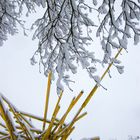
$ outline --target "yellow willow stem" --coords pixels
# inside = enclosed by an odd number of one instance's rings
[[[88,114],[86,113],[88,112],[85,112],[83,113],[77,117],[78,118],[74,121],[79,121],[81,119]]]
[[[11,140],[16,140],[16,137],[14,133],[15,132],[15,128],[11,122],[10,118],[9,117],[6,112],[5,107],[0,97],[0,112],[3,119],[5,123],[7,128],[10,135]]]
[[[36,116],[32,114],[27,113],[25,112],[19,111],[17,112],[16,110],[16,113],[20,114],[27,117],[34,119],[38,121],[42,121],[40,122],[44,121],[44,119]],[[46,123],[50,123],[50,120],[45,120]],[[56,124],[55,123],[55,125],[56,125]]]
[[[111,62],[107,68],[106,70],[101,77],[101,81],[102,80],[110,69],[113,64],[113,62]],[[115,56],[115,59],[117,59],[117,58],[123,49],[122,47],[120,50],[119,48],[119,50]]]
[[[19,117],[17,112],[16,114],[16,110],[11,103],[8,102],[6,98],[2,97],[5,102],[6,102],[9,107],[9,110],[13,113],[14,117],[15,118],[17,123],[22,127],[20,128],[24,131],[22,132],[25,132],[25,134],[29,140],[31,138],[29,137],[33,137],[30,135],[30,132],[28,132],[27,127],[24,125],[25,124],[20,121],[21,120],[20,115]]]
[[[19,125],[20,125],[23,131],[24,133],[25,131],[25,135],[26,135],[29,140],[31,136],[27,129],[28,128],[24,125],[25,124],[20,121],[21,119],[16,112],[13,106],[8,102],[5,103],[7,103],[9,107],[11,112],[13,113],[14,117]],[[6,101],[7,101],[7,100],[6,99]]]
[[[72,135],[70,134],[74,131],[75,127],[72,127],[68,134],[66,135],[66,139],[70,136],[68,135]]]
[[[70,131],[69,132],[64,134],[62,138],[62,140],[67,140],[68,136],[74,131],[75,127],[72,127]]]
[[[96,84],[89,94],[85,100],[76,114],[71,123],[69,126],[68,128],[67,126],[67,131],[71,129],[76,121],[76,120],[83,109],[83,108],[87,107],[86,106],[89,102],[94,94],[98,88],[99,86]],[[113,62],[111,62],[101,77],[101,81],[102,80],[110,69],[113,64]],[[122,50],[122,48],[120,49],[119,50],[115,56],[115,59],[118,57]]]
[[[60,120],[58,124],[54,129],[53,132],[56,130],[62,129],[61,128],[61,127],[63,124],[68,114],[72,108],[74,103],[75,97],[74,97],[71,102],[67,110]],[[57,132],[55,135],[57,136]]]
[[[50,92],[51,82],[51,73],[52,75],[51,71],[48,76],[48,84],[46,94],[46,99],[45,106],[44,115],[43,128],[41,129],[45,130],[46,122],[45,120],[47,119],[47,114],[49,101]]]
[[[30,128],[31,132],[34,132],[38,134],[42,133],[42,131],[38,129],[34,128],[36,129],[32,128]],[[22,130],[22,128],[20,126],[16,126],[17,131],[18,130]],[[24,131],[22,131],[22,132],[23,132]]]
[[[66,112],[63,116],[58,125],[53,131],[54,132],[57,128],[57,132],[56,132],[54,137],[58,135],[63,129],[61,129],[64,122],[67,116],[71,110],[78,101],[83,94],[82,90],[76,98],[73,98],[73,99],[70,104]]]
[[[54,122],[56,119],[56,114],[57,116],[59,109],[60,111],[60,107],[59,104],[63,94],[61,90],[60,95],[57,102],[53,113],[52,118],[47,130],[46,131],[43,137],[43,139],[47,139],[49,136],[51,132],[51,130],[54,124]]]
[[[48,128],[45,133],[42,139],[43,140],[47,140],[51,134],[51,129],[52,131],[53,124],[55,120],[56,116],[58,113],[60,109],[60,106],[58,105],[55,110],[52,116],[51,122],[48,127]]]
[[[20,114],[16,113],[18,117],[25,121],[30,127],[30,128],[34,128],[33,124],[32,126],[30,122],[29,124],[29,122],[25,117]]]

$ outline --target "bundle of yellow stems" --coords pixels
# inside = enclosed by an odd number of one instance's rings
[[[47,119],[48,108],[50,92],[51,82],[51,73],[50,71],[48,78],[48,84],[46,94],[46,100],[45,104],[44,115],[42,118],[25,112],[20,111],[12,104],[8,100],[8,99],[1,94],[0,97],[0,115],[3,121],[3,122],[0,123],[0,125],[2,129],[0,129],[0,140],[9,140],[7,139],[14,140],[67,140],[68,138],[74,130],[75,128],[75,123],[85,116],[86,114],[87,116],[87,112],[82,113],[82,110],[86,107],[90,100],[91,99],[98,88],[98,85],[96,84],[86,98],[73,118],[70,122],[71,123],[66,124],[65,121],[68,115],[74,107],[79,100],[80,98],[83,94],[82,90],[78,96],[73,98],[71,102],[66,111],[60,119],[57,119],[57,116],[60,109],[60,101],[63,95],[62,91],[55,106],[52,116],[50,120]],[[29,118],[42,122],[42,129],[39,129],[33,126],[31,122],[28,118]],[[113,62],[109,64],[109,65],[101,77],[101,81],[102,80],[113,64]],[[115,57],[116,59],[122,50],[121,48],[117,53]],[[91,140],[99,140],[99,137],[93,137],[95,138],[91,138]]]

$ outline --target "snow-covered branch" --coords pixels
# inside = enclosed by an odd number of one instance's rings
[[[27,16],[32,12],[36,12],[36,6],[41,6],[46,11],[33,24],[31,29],[36,29],[32,39],[38,38],[39,41],[38,48],[31,59],[31,63],[33,64],[37,63],[36,57],[39,56],[39,64],[43,66],[43,70],[46,77],[51,70],[55,76],[55,72],[58,75],[57,88],[63,90],[63,87],[61,83],[62,79],[69,87],[69,82],[74,82],[70,80],[69,73],[70,70],[74,75],[76,73],[79,64],[88,72],[90,77],[92,77],[95,81],[100,83],[99,77],[94,74],[96,70],[95,62],[101,62],[104,64],[109,64],[113,62],[113,64],[117,69],[119,73],[123,73],[123,66],[120,66],[120,60],[115,60],[112,54],[112,50],[115,48],[117,50],[121,48],[127,49],[128,39],[133,37],[135,45],[139,42],[140,34],[139,24],[140,18],[140,0],[104,0],[100,1],[94,0],[89,1],[81,0],[0,0],[0,45],[2,45],[3,41],[7,39],[7,35],[10,34],[12,35],[17,32],[17,28],[16,24],[19,23],[23,28],[23,23],[20,19],[21,15],[25,8],[27,12]],[[96,33],[96,37],[100,37],[103,53],[104,51],[104,58],[99,60],[94,57],[94,52],[86,47],[91,43],[95,43],[90,33],[93,29]],[[99,25],[97,21],[94,17],[91,20],[89,14],[95,15],[99,20]]]
[[[90,9],[90,7],[84,3],[84,1],[65,0],[51,1],[48,0],[46,5],[46,10],[42,18],[38,19],[33,25],[33,27],[36,26],[36,30],[33,39],[38,38],[39,40],[39,45],[38,49],[32,59],[31,59],[33,64],[36,63],[35,59],[36,55],[40,54],[40,62],[44,67],[44,71],[45,75],[47,75],[49,71],[55,72],[55,70],[58,74],[58,78],[59,76],[57,83],[58,89],[63,89],[63,88],[60,82],[62,78],[65,82],[69,81],[69,77],[64,74],[68,71],[70,71],[75,74],[77,71],[77,63],[80,62],[83,68],[90,69],[90,65],[89,61],[96,62],[96,60],[94,57],[93,53],[90,52],[85,48],[92,39],[89,35],[89,27],[94,26],[95,26],[94,22],[89,18],[87,14],[82,13],[82,8],[86,8]],[[87,33],[83,33],[83,28],[85,32]]]
[[[14,2],[7,0],[1,0],[0,3],[0,46],[4,45],[3,44],[3,41],[7,40],[7,35],[10,34],[12,35],[17,32],[16,23],[17,22],[19,22],[17,18],[18,15],[15,9],[16,9],[16,6]]]
[[[119,1],[121,5],[118,8],[118,1],[112,0],[104,0],[102,4],[98,9],[99,13],[99,20],[100,18],[100,14],[104,15],[101,21],[99,22],[101,23],[97,31],[97,37],[100,36],[101,40],[102,48],[104,51],[104,58],[103,62],[106,63],[110,63],[112,60],[113,59],[112,54],[112,49],[117,48],[115,49],[122,48],[127,49],[128,39],[132,37],[133,35],[134,40],[134,44],[136,44],[139,42],[140,34],[139,24],[140,16],[140,1],[134,2],[136,1],[129,0],[125,0]],[[115,65],[119,72],[120,73],[122,73],[122,70],[119,69],[123,67],[121,67],[117,65]],[[118,13],[119,11],[119,15]]]

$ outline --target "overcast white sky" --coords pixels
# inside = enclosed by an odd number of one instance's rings
[[[83,120],[79,121],[76,125],[76,129],[71,136],[72,139],[75,140],[85,137],[100,136],[102,140],[109,140],[112,138],[116,138],[119,140],[127,140],[128,135],[140,135],[140,72],[140,58],[139,54],[140,50],[140,45],[136,46],[129,42],[128,50],[128,54],[124,50],[120,58],[122,62],[125,67],[125,72],[121,76],[114,68],[111,71],[112,78],[111,79],[106,76],[102,83],[108,90],[106,91],[101,88],[98,90],[85,110],[89,113]],[[30,37],[28,38],[23,36],[22,32],[17,35],[9,38],[0,49],[0,91],[14,104],[20,109],[43,117],[44,104],[45,100],[45,91],[47,80],[44,75],[39,73],[38,66],[30,66],[30,59],[35,50],[37,43],[36,41],[32,41]],[[76,83],[72,85],[74,92],[72,93],[66,89],[64,97],[61,104],[61,114],[65,110],[72,97],[80,92],[80,90],[84,90],[85,93],[81,100],[81,102],[83,101],[89,91],[91,90],[95,83],[89,78],[87,74],[79,69],[79,73],[73,78],[76,79]],[[52,84],[50,104],[50,112],[52,112],[52,109],[55,104],[57,97],[55,90],[55,84]],[[70,116],[69,119],[73,116],[80,103],[79,104]]]

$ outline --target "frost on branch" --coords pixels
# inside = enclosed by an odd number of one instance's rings
[[[123,48],[127,50],[128,39],[133,38],[135,44],[139,43],[140,37],[140,24],[139,26],[140,18],[140,0],[104,0],[100,1],[94,0],[89,1],[83,0],[18,0],[0,0],[0,45],[2,45],[3,41],[7,39],[7,35],[10,34],[12,35],[17,32],[16,23],[18,23],[22,25],[19,19],[21,16],[24,9],[27,11],[27,16],[32,12],[36,12],[36,6],[39,6],[45,9],[45,11],[42,16],[38,18],[32,26],[32,29],[36,29],[33,38],[33,39],[38,38],[39,42],[38,48],[31,59],[31,63],[33,64],[37,63],[36,57],[39,56],[39,63],[44,67],[44,73],[47,77],[49,71],[53,71],[53,74],[57,73],[58,77],[57,86],[58,90],[63,90],[62,81],[66,83],[69,88],[69,82],[73,82],[68,75],[69,70],[74,74],[77,72],[77,68],[80,64],[84,70],[85,68],[91,78],[93,78],[99,85],[99,83],[95,77],[96,66],[94,64],[97,62],[102,62],[102,64],[109,64],[113,62],[113,64],[117,69],[120,74],[123,73],[123,66],[120,66],[120,61],[114,59],[113,53],[115,49]],[[91,27],[96,32],[96,36],[100,37],[103,53],[104,51],[104,58],[99,60],[95,59],[93,51],[88,51],[87,46],[93,41],[90,35]],[[96,15],[99,20],[99,24],[94,28],[97,24]],[[93,14],[93,18],[89,18],[89,13]]]
[[[111,63],[113,58],[112,53],[112,49],[116,49],[121,48],[127,49],[128,39],[133,37],[134,38],[134,42],[135,46],[139,41],[140,35],[140,1],[134,0],[121,0],[117,1],[113,0],[103,0],[102,4],[101,5],[98,9],[99,13],[99,18],[100,24],[97,31],[96,36],[101,38],[101,42],[102,48],[104,52],[104,58],[103,63]],[[123,67],[121,66],[115,65],[119,73],[122,73],[123,71]],[[117,4],[120,3],[120,5]],[[119,11],[119,15],[118,13]]]
[[[93,5],[86,4],[84,0],[68,0],[50,1],[46,0],[46,10],[42,18],[40,18],[33,24],[32,28],[36,27],[36,30],[33,39],[38,38],[39,40],[39,46],[32,59],[32,63],[36,62],[35,59],[36,55],[40,55],[40,63],[43,64],[44,69],[44,73],[47,75],[49,71],[57,72],[59,77],[57,83],[58,89],[64,89],[61,83],[62,79],[68,84],[69,78],[64,79],[64,78],[68,70],[75,74],[77,72],[78,62],[82,65],[83,69],[86,69],[90,76],[97,82],[93,74],[96,70],[96,66],[91,64],[97,62],[92,53],[86,50],[86,46],[91,43],[92,39],[89,35],[89,27],[95,26],[93,20],[95,19],[88,18],[88,14],[82,11],[87,10],[92,13],[93,7],[97,7],[98,15],[100,23],[97,29],[96,36],[101,38],[101,43],[104,54],[103,64],[109,64],[113,62],[119,73],[123,73],[123,66],[120,66],[118,60],[113,60],[112,49],[116,49],[123,48],[127,50],[128,38],[134,37],[134,44],[137,44],[139,42],[140,32],[139,28],[140,12],[139,1],[136,2],[131,0],[120,0],[120,10],[116,5],[118,1],[112,0],[103,0],[100,6],[96,0],[92,1]],[[119,14],[117,13],[119,9]]]
[[[3,44],[3,41],[6,41],[7,39],[8,34],[13,35],[18,32],[17,25],[18,23],[25,31],[24,25],[24,21],[20,19],[20,18],[22,14],[23,6],[26,6],[27,8],[28,13],[32,11],[33,11],[34,7],[34,2],[29,0],[0,0],[0,46],[4,45]]]
[[[36,55],[40,55],[40,63],[43,65],[44,69],[44,73],[47,75],[49,71],[55,72],[59,73],[58,74],[57,88],[62,90],[63,88],[62,84],[61,83],[62,79],[68,86],[68,81],[70,81],[69,77],[66,78],[67,72],[70,71],[74,74],[77,72],[77,63],[80,63],[84,69],[88,69],[87,70],[90,74],[95,72],[97,68],[93,67],[90,67],[91,63],[95,63],[96,61],[93,54],[87,50],[86,51],[86,46],[92,41],[91,37],[89,35],[89,27],[94,26],[95,26],[93,21],[89,18],[88,19],[88,14],[84,13],[83,13],[82,9],[91,9],[91,7],[85,4],[83,0],[77,0],[79,1],[71,0],[63,0],[53,1],[47,0],[46,3],[46,10],[42,18],[38,19],[33,25],[32,28],[36,27],[36,30],[33,39],[38,38],[39,40],[39,46],[32,59],[32,64],[34,64]],[[96,4],[96,1],[94,1],[94,4]],[[85,31],[83,34],[83,30]]]
[[[17,12],[15,11],[16,7],[14,0],[13,2],[8,0],[0,0],[0,46],[4,45],[3,44],[3,41],[7,40],[7,35],[10,34],[12,35],[17,32],[16,23],[17,22],[18,22],[17,16],[18,16]]]

